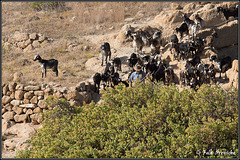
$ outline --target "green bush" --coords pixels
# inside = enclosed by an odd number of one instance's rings
[[[32,8],[37,11],[42,11],[40,10],[49,11],[54,11],[52,10],[62,11],[66,9],[65,4],[65,2],[32,2],[31,4],[31,8]]]
[[[52,110],[44,114],[43,128],[30,141],[31,149],[19,152],[17,158],[120,158],[223,158],[236,158],[238,154],[238,108],[238,97],[237,90],[229,91],[228,95],[217,86],[213,86],[203,85],[197,92],[193,91],[184,90],[180,92],[175,86],[170,86],[154,85],[147,83],[137,85],[132,88],[127,88],[121,84],[114,89],[110,87],[102,93],[103,102],[98,105],[94,103],[88,104],[81,107],[72,107],[67,103],[51,98],[48,103],[57,106],[65,106],[65,110],[57,116],[50,116],[57,114],[58,110]],[[202,154],[196,154],[196,151],[207,151],[212,149],[214,152],[219,151],[233,151],[236,155],[226,155],[214,154],[210,155]]]

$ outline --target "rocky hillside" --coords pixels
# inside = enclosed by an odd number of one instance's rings
[[[31,2],[2,2],[2,48],[3,52],[2,57],[2,77],[3,87],[11,83],[16,83],[25,86],[30,85],[39,86],[48,85],[65,87],[69,88],[77,85],[82,81],[87,81],[92,82],[92,77],[94,73],[104,71],[105,66],[101,66],[101,56],[99,53],[99,47],[101,43],[106,41],[110,43],[112,52],[112,57],[119,57],[122,61],[122,72],[119,72],[121,78],[126,81],[128,74],[128,66],[127,59],[134,50],[131,42],[126,41],[125,37],[126,25],[129,24],[133,27],[146,29],[155,28],[162,30],[163,34],[163,38],[168,44],[170,35],[174,34],[174,29],[182,24],[182,14],[185,13],[192,18],[197,12],[206,22],[206,28],[199,31],[198,36],[204,38],[211,34],[211,29],[214,25],[219,36],[214,42],[214,46],[218,53],[219,57],[231,56],[234,59],[232,68],[226,72],[228,79],[218,79],[225,89],[238,88],[238,52],[238,20],[233,20],[226,23],[223,15],[217,13],[217,7],[220,6],[226,7],[235,6],[237,2],[194,2],[189,3],[145,2],[81,2],[75,3],[71,2],[67,2],[64,11],[37,11],[31,8]],[[3,158],[12,158],[16,153],[16,149],[21,149],[25,147],[26,140],[33,135],[39,127],[30,123],[23,124],[13,121],[15,113],[12,120],[7,121],[3,121],[3,126],[6,132],[2,139],[3,143]],[[48,74],[46,78],[41,78],[41,69],[38,62],[33,61],[34,55],[38,54],[45,59],[56,58],[59,62],[59,78],[49,69]],[[161,48],[163,58],[169,57],[171,60],[170,64],[174,69],[176,76],[175,81],[178,86],[179,80],[179,72],[183,67],[183,63],[173,59],[173,55],[171,55],[169,45]],[[209,55],[211,51],[205,49],[201,56],[203,63],[209,63]],[[150,51],[149,47],[142,48],[146,53]],[[28,126],[29,130],[23,130],[24,126]],[[4,113],[9,111],[6,107]],[[114,18],[116,13],[119,18]],[[26,91],[23,92],[23,98]],[[23,131],[26,132],[23,137]]]

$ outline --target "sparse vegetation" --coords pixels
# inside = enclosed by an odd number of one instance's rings
[[[32,2],[31,4],[31,8],[32,8],[37,11],[42,11],[40,10],[49,11],[54,11],[52,10],[62,11],[66,9],[65,4],[65,2]]]

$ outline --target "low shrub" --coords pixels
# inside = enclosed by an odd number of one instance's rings
[[[65,2],[32,2],[31,4],[31,8],[32,8],[37,11],[41,11],[42,10],[47,11],[51,11],[55,10],[60,11],[64,11],[66,9],[65,4]]]
[[[160,84],[154,85],[151,83],[139,84],[139,83],[131,88],[127,88],[123,85],[119,85],[115,88],[107,88],[107,90],[102,92],[102,98],[103,102],[100,104],[91,103],[80,107],[72,107],[63,101],[59,101],[53,98],[48,101],[56,106],[60,106],[66,110],[62,113],[56,110],[47,112],[43,123],[43,127],[31,140],[32,149],[19,152],[17,158],[120,158],[223,158],[236,158],[238,154],[238,108],[238,97],[237,90],[229,91],[228,95],[217,86],[213,86],[203,85],[197,92],[184,89],[181,93],[175,86],[163,86]],[[220,151],[231,151],[236,153],[231,155],[214,154]],[[213,154],[205,154],[203,152],[213,150]],[[59,116],[48,116],[55,114]]]

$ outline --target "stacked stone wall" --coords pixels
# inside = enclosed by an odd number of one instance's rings
[[[63,98],[70,102],[71,105],[75,105],[79,106],[85,103],[90,103],[93,99],[95,93],[94,90],[94,86],[89,82],[80,82],[77,86],[69,88],[58,85],[51,86],[46,84],[41,86],[33,85],[26,85],[20,84],[13,82],[6,84],[2,84],[2,118],[8,122],[14,121],[10,123],[22,123],[31,122],[35,124],[38,124],[42,122],[42,118],[41,113],[52,108],[48,108],[45,101],[51,95],[57,98]]]

